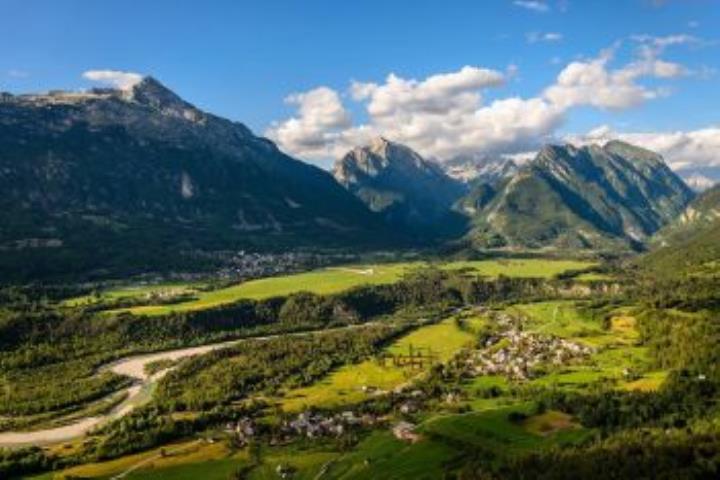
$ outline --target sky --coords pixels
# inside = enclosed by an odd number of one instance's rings
[[[442,161],[457,156],[527,155],[548,142],[572,141],[578,143],[623,138],[658,151],[683,175],[720,179],[720,0],[547,0],[367,1],[347,2],[324,0],[285,1],[83,0],[0,0],[0,90],[21,93],[60,89],[83,89],[100,85],[128,86],[143,75],[152,75],[187,100],[205,110],[243,123],[300,159],[326,167],[349,149],[379,135],[410,146],[426,157]]]

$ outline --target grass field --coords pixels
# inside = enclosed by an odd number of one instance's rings
[[[126,297],[133,292],[137,295],[145,295],[168,288],[185,289],[194,293],[198,299],[180,303],[164,305],[146,305],[117,310],[113,312],[125,311],[140,315],[160,315],[175,311],[189,311],[207,308],[229,303],[245,298],[258,300],[276,296],[283,296],[301,291],[323,294],[337,293],[358,286],[368,284],[386,284],[396,282],[407,272],[429,264],[420,262],[402,262],[374,265],[352,265],[341,267],[326,268],[304,273],[258,279],[211,291],[202,291],[192,290],[193,286],[184,284],[173,284],[162,286],[124,287],[103,292],[104,297],[119,298]],[[436,264],[441,268],[449,270],[465,269],[481,276],[495,277],[501,274],[512,277],[536,277],[549,278],[566,271],[587,268],[595,264],[584,261],[544,259],[501,259],[499,260],[464,261]],[[77,305],[87,301],[93,297],[86,296],[67,300],[66,305]]]
[[[160,315],[175,311],[192,311],[234,302],[240,299],[251,299],[258,300],[305,291],[320,294],[337,293],[363,284],[386,284],[396,282],[404,273],[420,265],[415,263],[399,263],[397,264],[350,266],[341,268],[328,268],[304,273],[252,280],[225,288],[199,293],[197,300],[169,305],[156,305],[140,306],[117,311],[128,311],[137,315]]]
[[[331,478],[347,480],[354,479],[435,479],[442,478],[445,471],[444,465],[458,454],[456,449],[449,445],[427,439],[418,443],[410,444],[396,440],[389,431],[376,431],[366,438],[351,452],[337,459],[328,469],[326,478]]]
[[[472,261],[460,261],[445,263],[441,267],[449,270],[460,269],[469,269],[480,275],[491,277],[496,277],[502,274],[509,277],[530,278],[550,278],[570,270],[579,270],[588,268],[597,264],[596,263],[585,261],[567,260],[545,259],[532,258],[534,259],[507,259]]]
[[[75,307],[105,301],[114,301],[122,299],[131,299],[149,297],[156,295],[174,296],[189,293],[196,293],[201,285],[199,284],[171,282],[170,283],[150,284],[146,285],[140,284],[113,288],[102,291],[99,296],[87,295],[76,297],[63,301],[61,305],[67,307]]]
[[[562,300],[513,305],[509,311],[526,319],[525,329],[532,332],[558,336],[568,338],[587,338],[607,335],[607,331],[603,330],[601,320],[590,318],[578,311],[573,301],[566,301]]]
[[[247,452],[232,452],[222,443],[209,443],[203,440],[193,440],[168,445],[137,454],[130,455],[111,461],[92,463],[70,468],[51,476],[45,478],[55,480],[67,478],[110,478],[123,473],[127,474],[122,478],[131,479],[188,479],[203,478],[223,480],[227,479],[229,474],[247,461]]]
[[[575,426],[569,419],[564,418],[564,428],[557,428],[554,432],[541,434],[537,432],[538,424],[550,422],[547,418],[542,417],[538,420],[532,417],[522,422],[514,422],[509,419],[510,412],[527,412],[529,405],[521,406],[517,405],[480,412],[435,417],[422,424],[421,431],[435,439],[441,439],[450,444],[457,443],[493,451],[497,454],[503,455],[553,446],[570,444],[580,441],[587,435],[588,431]]]
[[[601,318],[592,318],[576,308],[574,301],[550,301],[527,304],[518,304],[509,308],[510,312],[523,316],[526,320],[526,330],[538,333],[554,335],[593,346],[596,351],[587,362],[552,370],[548,374],[531,381],[533,385],[574,389],[584,388],[593,383],[607,381],[612,382],[620,388],[638,390],[656,390],[664,380],[666,372],[651,372],[637,380],[626,380],[624,375],[627,370],[641,374],[650,368],[650,361],[646,347],[636,345],[639,335],[637,331],[634,317],[626,311],[618,310],[610,319],[609,329],[603,329]]]
[[[392,366],[389,362],[384,366],[372,359],[357,364],[343,366],[322,380],[308,387],[299,388],[287,392],[280,402],[284,411],[300,411],[309,406],[329,407],[359,402],[368,395],[362,391],[362,386],[370,386],[383,390],[391,390],[423,372],[405,367]],[[422,327],[399,339],[386,348],[387,353],[398,354],[407,354],[411,345],[414,349],[421,348],[431,348],[441,362],[447,361],[459,350],[473,340],[472,332],[458,327],[453,319],[449,318],[437,324]],[[479,326],[481,319],[470,320],[469,329]]]

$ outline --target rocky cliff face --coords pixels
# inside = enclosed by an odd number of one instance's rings
[[[152,78],[146,78],[129,90],[97,90],[81,93],[55,92],[43,95],[0,96],[0,224],[0,269],[26,268],[33,263],[39,271],[56,272],[74,270],[108,272],[131,265],[140,270],[178,265],[184,251],[244,248],[263,250],[293,247],[323,247],[377,245],[381,240],[394,238],[379,218],[323,171],[282,154],[269,140],[255,136],[246,126],[200,111]],[[26,255],[38,261],[26,261]]]
[[[681,179],[670,170],[659,155],[622,142],[612,141],[603,147],[595,146],[576,148],[570,145],[544,147],[538,155],[498,190],[494,197],[476,217],[473,238],[482,245],[538,247],[546,246],[592,248],[603,248],[621,244],[638,245],[678,215],[693,197],[693,193]]]
[[[408,147],[378,137],[369,145],[355,148],[336,162],[333,173],[337,181],[364,202],[371,210],[381,213],[390,225],[420,233],[428,237],[438,237],[461,233],[465,220],[451,209],[454,203],[464,192],[465,186],[447,176],[437,164],[426,160]]]

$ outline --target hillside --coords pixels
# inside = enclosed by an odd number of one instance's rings
[[[652,240],[656,246],[661,246],[680,242],[685,239],[695,234],[712,227],[715,222],[720,221],[720,184],[705,191],[698,195],[687,207],[682,213],[669,224],[658,232]]]
[[[283,154],[272,142],[254,135],[246,126],[203,112],[183,100],[154,79],[149,77],[127,90],[99,89],[81,93],[57,92],[40,95],[0,96],[0,224],[0,271],[19,277],[41,277],[52,274],[93,271],[96,275],[169,268],[197,262],[197,253],[226,249],[276,250],[286,248],[388,245],[395,237],[365,206],[336,183],[328,173]]]
[[[718,258],[720,258],[720,186],[716,186],[700,194],[676,220],[660,231],[653,240],[655,249],[641,259],[641,264],[658,274],[665,276],[674,276],[680,274],[716,274],[719,270]]]
[[[540,151],[535,159],[522,167],[517,174],[504,184],[474,219],[475,227],[469,237],[477,244],[483,246],[582,248],[600,248],[637,247],[650,236],[677,216],[693,197],[693,192],[672,172],[659,155],[618,141],[613,141],[602,147],[547,146]]]
[[[365,203],[373,211],[381,213],[389,224],[402,229],[408,229],[427,238],[433,238],[458,235],[463,232],[465,222],[462,216],[452,211],[453,204],[463,193],[465,189],[463,184],[448,177],[438,165],[423,158],[408,147],[378,137],[369,145],[355,148],[334,164],[334,175],[336,180]]]

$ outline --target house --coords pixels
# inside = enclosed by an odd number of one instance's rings
[[[406,441],[406,442],[415,443],[421,439],[421,437],[415,430],[415,425],[409,422],[401,421],[394,426],[392,430],[394,436],[399,440]]]

